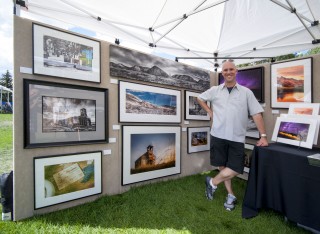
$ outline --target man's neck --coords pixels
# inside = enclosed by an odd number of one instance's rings
[[[227,88],[231,88],[235,86],[236,82],[229,82],[231,83],[225,82],[225,85]]]

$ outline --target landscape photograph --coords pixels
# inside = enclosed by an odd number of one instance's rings
[[[195,96],[191,96],[190,94],[189,99],[189,115],[206,116],[207,116],[207,112],[201,107],[197,100],[197,97]]]
[[[110,45],[110,75],[114,77],[120,77],[128,79],[167,85],[193,90],[204,91],[210,88],[210,78],[209,73],[210,72],[186,65],[170,60],[151,55],[146,54],[124,48],[118,46]]]
[[[208,143],[208,132],[206,131],[202,131],[204,132],[192,132],[191,137],[191,144],[192,146],[196,146],[207,145]]]
[[[302,123],[288,122],[282,121],[280,124],[277,136],[282,138],[299,141],[302,142],[306,142],[307,140],[310,124]]]

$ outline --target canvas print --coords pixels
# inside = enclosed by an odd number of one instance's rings
[[[209,72],[173,61],[155,56],[142,53],[132,50],[117,46],[110,45],[110,75],[114,77],[118,77],[147,82],[155,83],[183,88],[193,90],[204,91],[210,88],[210,79]]]
[[[73,34],[36,24],[33,24],[33,51],[34,57],[33,70],[35,74],[40,74],[88,81],[95,82],[100,82],[100,42],[95,40],[82,37]]]
[[[94,100],[70,98],[43,96],[42,106],[43,117],[42,122],[43,128],[43,132],[66,132],[89,131],[95,131],[96,129],[95,123],[96,113],[96,101]]]
[[[256,98],[260,103],[264,102],[264,67],[254,67],[256,68],[252,68],[243,70],[238,70],[236,77],[236,79],[239,84],[248,88],[253,92]],[[221,72],[220,74],[219,72],[219,85],[223,83],[224,83],[224,79]]]
[[[315,133],[317,126],[317,120],[315,119],[296,118],[292,118],[278,117],[276,123],[272,137],[273,141],[285,143],[308,148],[312,148],[313,143],[314,141]]]
[[[210,120],[210,116],[209,115],[200,105],[197,100],[197,96],[198,97],[200,93],[191,92],[189,91],[185,91],[185,119],[188,120]],[[210,108],[210,102],[207,102],[207,104]]]
[[[107,96],[108,90],[99,88],[87,87],[40,81],[24,79],[24,91],[25,139],[25,148],[31,148],[55,146],[94,143],[106,143],[108,139]]]
[[[206,151],[210,150],[210,127],[189,127],[187,128],[188,136],[188,154],[197,152]]]
[[[64,202],[95,194],[101,193],[101,152],[93,152],[89,153],[69,155],[64,155],[45,157],[38,157],[34,159],[35,181],[36,186],[35,187],[35,209],[36,209]]]
[[[250,144],[245,144],[244,151],[244,157],[245,155],[244,160],[245,160],[244,163],[244,172],[248,173],[250,172],[251,162],[252,154],[254,147],[254,145]]]
[[[119,84],[119,122],[174,122],[178,123],[181,122],[181,92],[177,90],[168,89],[152,86],[150,86],[120,81]]]
[[[303,59],[286,62],[271,64],[271,79],[272,83],[271,92],[271,106],[278,108],[288,108],[291,103],[312,103],[312,58]]]
[[[165,176],[180,173],[180,127],[150,126],[123,126],[123,184],[128,184]]]
[[[319,112],[319,103],[291,103],[289,107],[289,109],[288,114],[305,115],[318,116]]]

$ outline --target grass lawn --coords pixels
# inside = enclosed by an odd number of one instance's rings
[[[220,186],[216,192],[214,201],[208,201],[204,195],[204,174],[198,174],[179,179],[156,183],[134,188],[124,194],[102,197],[94,202],[63,210],[44,215],[40,215],[26,220],[15,222],[0,222],[0,233],[199,233],[199,234],[210,233],[308,233],[306,231],[290,223],[284,221],[284,217],[272,211],[261,211],[257,217],[250,219],[242,219],[241,214],[241,207],[246,185],[246,181],[236,178],[234,180],[234,189],[238,197],[238,204],[235,210],[231,212],[225,210],[223,206],[226,194],[225,186]],[[213,175],[218,172],[209,172]]]
[[[13,154],[13,128],[12,130],[13,125],[12,123],[13,119],[13,115],[11,114],[0,114],[0,166],[0,174],[9,172],[12,170]]]

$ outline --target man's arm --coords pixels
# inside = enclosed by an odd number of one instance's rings
[[[209,114],[211,119],[213,118],[213,113],[212,111],[205,101],[204,101],[198,97],[197,96],[197,100],[201,107]]]
[[[264,122],[261,113],[259,113],[252,116],[252,117],[258,129],[261,136],[261,137],[257,143],[256,145],[259,146],[268,146],[268,142],[266,134]]]

